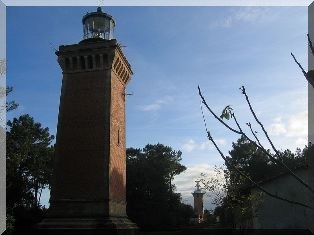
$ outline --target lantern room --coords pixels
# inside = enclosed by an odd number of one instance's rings
[[[83,35],[84,33],[83,39],[98,38],[107,39],[105,40],[110,40],[114,38],[113,35],[115,24],[113,17],[106,13],[102,11],[101,7],[98,7],[96,12],[87,13],[83,18],[82,20],[83,26]]]

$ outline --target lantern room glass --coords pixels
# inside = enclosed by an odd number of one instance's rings
[[[102,11],[100,7],[98,7],[96,12],[87,13],[83,18],[82,20],[83,26],[83,37],[84,39],[95,38],[100,38],[108,40],[110,40],[114,38],[113,34],[114,32],[115,23],[113,17],[103,12]]]

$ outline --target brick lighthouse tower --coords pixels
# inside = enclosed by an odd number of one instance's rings
[[[195,217],[197,221],[195,222],[200,223],[203,221],[203,214],[204,216],[203,209],[203,196],[205,193],[200,187],[199,182],[201,181],[195,181],[196,183],[196,189],[192,194],[194,198],[194,219]]]
[[[83,27],[83,40],[77,44],[60,46],[56,53],[63,75],[57,130],[54,170],[49,210],[46,217],[38,226],[40,231],[45,230],[44,234],[73,234],[111,234],[110,231],[116,234],[117,230],[123,230],[124,234],[128,231],[134,232],[136,226],[127,219],[126,210],[126,161],[125,114],[125,88],[132,75],[131,67],[113,35],[115,21],[111,16],[103,12],[99,6],[96,12],[87,13],[82,19]],[[105,233],[98,233],[99,229]]]

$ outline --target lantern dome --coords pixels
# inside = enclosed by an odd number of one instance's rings
[[[205,193],[200,186],[199,182],[201,181],[195,181],[196,183],[196,187],[195,185],[196,189],[192,194],[205,194]]]
[[[84,39],[95,38],[100,38],[108,40],[110,40],[114,38],[113,34],[115,25],[115,22],[112,16],[102,11],[101,7],[98,7],[96,12],[87,13],[82,19],[83,27],[83,37]]]

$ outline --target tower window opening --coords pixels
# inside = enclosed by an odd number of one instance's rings
[[[101,67],[100,66],[100,55],[97,54],[95,57],[96,67],[97,68]]]
[[[65,58],[65,68],[67,71],[70,67],[70,59],[69,58]]]
[[[114,69],[117,69],[117,65],[119,61],[119,59],[116,59],[115,63],[114,64]]]
[[[105,67],[108,63],[108,55],[107,54],[103,54],[103,63]]]
[[[93,59],[91,55],[90,54],[87,58],[88,64],[88,69],[92,69],[93,67]]]
[[[81,69],[84,70],[86,69],[85,60],[86,59],[82,56],[81,55],[80,60]]]
[[[120,61],[119,62],[117,66],[116,71],[119,75],[119,71],[121,67],[121,65],[122,65]]]
[[[78,62],[77,57],[73,57],[72,59],[73,65],[73,70],[77,70],[78,66]]]
[[[118,129],[117,143],[119,146],[120,142],[120,129]]]

